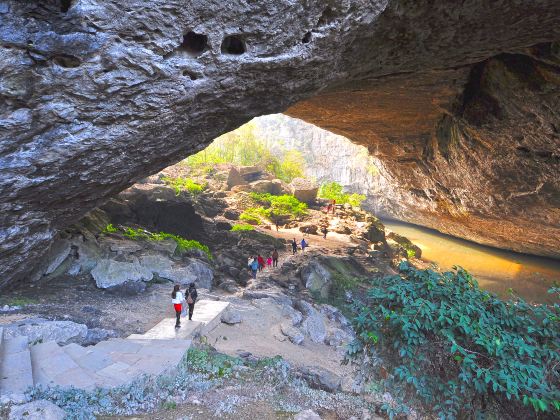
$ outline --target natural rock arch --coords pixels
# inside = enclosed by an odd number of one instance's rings
[[[0,198],[0,285],[25,276],[48,247],[57,231],[142,177],[155,172],[204,147],[213,138],[242,124],[253,116],[281,111],[322,91],[348,97],[348,104],[360,104],[360,92],[393,95],[407,85],[422,98],[417,115],[406,115],[406,121],[419,120],[420,133],[379,131],[384,126],[377,121],[354,136],[339,113],[310,101],[288,111],[367,144],[374,153],[393,143],[399,146],[398,171],[391,172],[399,177],[409,158],[411,169],[403,179],[409,180],[416,174],[431,178],[417,149],[417,136],[427,145],[436,120],[437,133],[468,129],[452,106],[461,94],[472,65],[505,52],[520,54],[547,68],[552,78],[557,65],[553,55],[527,49],[536,45],[547,45],[559,38],[560,6],[555,0],[499,2],[490,7],[485,0],[477,0],[460,5],[448,1],[408,0],[330,1],[327,14],[321,5],[268,1],[224,7],[225,3],[171,0],[163,4],[138,0],[91,0],[24,2],[13,0],[0,4],[0,78]],[[176,54],[190,28],[208,37],[208,49],[201,55]],[[250,48],[242,55],[221,54],[220,47],[227,33],[237,33]],[[544,183],[536,193],[546,204],[553,205],[557,185]],[[445,197],[446,185],[441,179],[433,178],[438,196]],[[541,151],[520,143],[518,152],[538,156]],[[502,200],[499,212],[492,215],[508,215],[507,200]],[[302,33],[312,32],[312,42],[302,43]],[[320,117],[305,114],[314,108],[324,110]],[[548,225],[557,220],[558,212],[549,214]],[[557,144],[549,157],[556,160]],[[556,120],[547,122],[549,127],[560,125]],[[426,153],[435,153],[435,148],[426,147]],[[446,204],[452,212],[455,201]]]

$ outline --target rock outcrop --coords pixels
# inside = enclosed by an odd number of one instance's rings
[[[509,247],[515,231],[520,239],[518,248],[540,254],[558,256],[558,189],[558,66],[554,41],[559,38],[560,5],[556,0],[494,2],[491,7],[483,0],[462,3],[401,0],[310,2],[263,2],[241,3],[169,1],[162,3],[136,0],[90,0],[26,2],[8,0],[0,3],[0,134],[0,285],[25,277],[49,247],[58,230],[80,219],[83,215],[138,180],[161,169],[204,147],[214,138],[259,114],[278,112],[323,90],[326,94],[289,112],[368,145],[371,152],[386,160],[386,170],[402,188],[390,198],[409,200],[404,216],[429,220],[444,218],[449,230],[462,228],[489,240],[481,231],[497,233],[497,220],[504,224],[503,240]]]

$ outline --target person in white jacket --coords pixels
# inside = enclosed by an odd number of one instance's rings
[[[172,294],[172,303],[174,307],[176,314],[176,323],[175,328],[180,328],[181,326],[180,319],[181,317],[182,307],[184,300],[184,296],[182,292],[180,291],[180,287],[179,285],[175,285]]]

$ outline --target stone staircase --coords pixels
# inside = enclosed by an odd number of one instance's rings
[[[89,391],[97,388],[111,388],[124,385],[143,375],[158,375],[170,368],[177,366],[190,346],[192,338],[197,335],[204,335],[219,323],[221,314],[228,306],[230,302],[200,300],[196,305],[193,321],[182,320],[183,328],[174,329],[175,318],[166,318],[144,334],[134,334],[124,339],[118,338],[100,342],[93,346],[85,347],[74,344],[60,346],[54,341],[36,344],[29,343],[27,337],[21,336],[12,338],[4,337],[3,330],[0,326],[0,395],[17,400],[21,399],[27,389],[35,385],[49,386],[72,387]]]

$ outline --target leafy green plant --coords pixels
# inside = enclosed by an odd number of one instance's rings
[[[234,366],[243,364],[241,360],[227,355],[213,352],[204,349],[190,348],[187,354],[187,369],[193,372],[208,374],[210,378],[218,378],[229,377],[233,372],[233,368]]]
[[[165,410],[174,410],[178,407],[177,406],[176,402],[172,401],[165,401],[164,403],[163,401],[162,408]]]
[[[270,215],[269,211],[263,207],[251,207],[243,211],[240,215],[240,220],[241,220],[253,225],[259,225],[265,219],[269,219]]]
[[[142,240],[161,241],[167,239],[173,239],[177,244],[177,251],[184,252],[195,249],[202,251],[210,259],[212,259],[212,255],[209,247],[195,240],[189,240],[177,235],[165,232],[153,233],[143,229],[127,227],[122,227],[123,235],[128,238],[134,240]]]
[[[206,187],[205,185],[197,183],[193,179],[189,178],[185,178],[179,177],[175,178],[173,177],[163,177],[162,180],[168,185],[174,189],[177,196],[182,192],[186,192],[195,197],[201,193]]]
[[[407,252],[407,256],[410,260],[411,259],[416,257],[416,251],[412,249],[408,249],[406,250]]]
[[[103,229],[102,233],[108,234],[110,233],[114,233],[118,232],[118,228],[114,227],[112,223],[110,223]]]
[[[307,204],[300,201],[292,195],[274,195],[267,193],[250,193],[251,198],[258,203],[268,206],[268,208],[261,212],[263,216],[269,219],[273,219],[277,217],[285,217],[296,218],[301,217],[307,214]]]
[[[318,197],[331,200],[336,200],[337,204],[349,204],[356,207],[359,207],[366,197],[363,195],[354,193],[350,194],[344,193],[342,185],[336,182],[328,182],[330,183],[325,183],[320,186],[318,194]]]
[[[232,226],[231,230],[232,232],[241,231],[253,231],[254,229],[255,228],[251,225],[241,224],[236,224]]]
[[[519,414],[526,410],[560,413],[560,305],[531,305],[519,298],[514,301],[502,301],[494,295],[480,289],[475,279],[460,267],[451,272],[439,273],[430,269],[416,270],[404,261],[400,266],[401,276],[390,276],[370,281],[373,287],[367,292],[367,301],[356,305],[355,325],[358,339],[351,346],[348,354],[351,359],[363,352],[371,356],[381,354],[390,366],[395,389],[401,384],[403,396],[416,394],[427,408],[435,411],[440,418],[476,418],[495,405]],[[552,288],[549,293],[560,296],[560,289]]]

